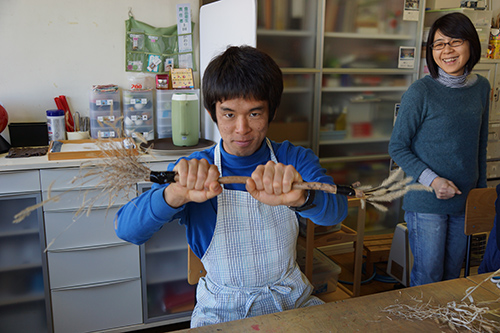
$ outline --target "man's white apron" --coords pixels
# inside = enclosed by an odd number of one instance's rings
[[[196,327],[239,319],[323,303],[319,298],[311,296],[312,287],[296,263],[296,242],[299,230],[298,223],[295,213],[284,206],[268,206],[256,200],[246,191],[228,190],[224,189],[217,199],[218,209],[216,227],[209,247],[201,260],[207,272],[207,276],[200,279],[197,288],[197,302],[192,316],[191,327]],[[220,143],[215,148],[214,157],[215,163],[222,175]],[[277,163],[270,141],[267,140],[272,160]]]

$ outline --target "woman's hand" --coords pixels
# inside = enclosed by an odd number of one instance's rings
[[[302,177],[293,166],[269,161],[264,165],[258,166],[247,181],[246,186],[247,191],[257,200],[270,206],[284,205],[289,206],[298,207],[304,204],[306,199],[306,191],[302,190],[293,190],[292,187],[294,182],[302,182]]]
[[[434,190],[437,198],[440,199],[445,199],[443,200],[449,199],[453,197],[457,194],[462,194],[462,193],[456,186],[453,182],[444,178],[440,177],[437,177],[432,181],[431,186]]]

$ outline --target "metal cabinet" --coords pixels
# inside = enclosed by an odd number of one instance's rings
[[[43,222],[42,209],[38,208],[20,223],[13,224],[14,216],[26,207],[41,203],[41,198],[39,176],[39,170],[19,172],[0,172],[0,179],[0,237],[0,332],[50,332],[50,321],[48,317],[49,300],[47,290],[47,272],[45,268],[45,259],[42,255],[42,251],[45,247],[45,242],[43,234]]]
[[[53,326],[54,332],[83,332],[110,329],[142,323],[141,286],[139,247],[119,239],[114,232],[114,216],[119,206],[127,201],[126,195],[120,196],[110,208],[107,196],[94,202],[90,214],[75,215],[80,208],[94,198],[102,189],[95,187],[99,179],[80,186],[71,182],[80,172],[80,168],[58,168],[40,170],[43,198],[48,198],[50,192],[52,196],[62,194],[59,201],[44,204],[45,233],[47,246],[46,253],[48,266]],[[130,197],[136,196],[133,192]]]

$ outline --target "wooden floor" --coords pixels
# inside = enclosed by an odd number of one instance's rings
[[[389,278],[386,273],[386,263],[375,263],[375,271],[377,274],[377,279],[373,279],[367,282],[363,283],[362,282],[360,295],[362,296],[391,290],[404,288],[404,286],[395,281],[389,283],[376,280],[379,279]],[[339,276],[339,281],[350,282],[352,283],[354,266],[353,253],[346,254],[336,255],[329,257],[333,260],[340,266],[342,270]],[[141,333],[155,333],[175,331],[181,329],[189,328],[189,323],[180,323],[172,325],[153,328],[137,331]],[[336,301],[348,298],[350,297],[347,293],[343,292],[341,288],[337,288],[335,292],[327,294],[317,295],[326,302]],[[471,268],[470,275],[476,275],[477,273],[478,266],[472,266]],[[344,283],[347,288],[352,291],[352,285]],[[362,281],[368,280],[368,277],[363,274]],[[460,275],[463,276],[463,271]]]
[[[387,266],[387,262],[384,262],[375,264],[375,269],[376,277],[370,280],[363,272],[360,296],[369,295],[390,290],[406,288],[405,286],[388,276],[386,272]],[[353,273],[354,268],[353,259],[353,254],[343,254],[329,257],[338,264],[342,269],[341,273],[339,277],[339,281],[352,282],[353,280]],[[336,301],[350,297],[349,295],[344,293],[338,288],[334,293],[320,295],[318,296],[326,302]],[[477,275],[478,266],[471,266],[470,275]],[[344,283],[347,288],[352,292],[352,285]],[[464,277],[463,269],[460,276]]]

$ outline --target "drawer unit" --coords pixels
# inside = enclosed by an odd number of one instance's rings
[[[120,89],[112,92],[110,91],[92,91],[90,95],[90,116],[91,134],[92,138],[112,138],[121,136],[121,132],[122,122],[121,117],[122,115],[120,99]]]
[[[125,135],[131,137],[137,137],[136,133],[140,133],[146,140],[154,140],[154,118],[153,95],[153,90],[126,90],[123,94],[123,102],[124,107],[123,111]]]
[[[175,92],[175,90],[157,90],[156,95],[156,125],[157,129],[156,138],[160,139],[164,138],[168,138],[172,136],[171,114],[172,96]]]
[[[96,188],[98,189],[84,189],[65,192],[66,191],[52,191],[50,195],[54,196],[61,195],[59,201],[53,201],[49,202],[44,205],[44,211],[64,210],[68,210],[70,209],[75,210],[81,207],[84,202],[86,207],[89,203],[89,202],[95,200],[92,207],[108,207],[110,203],[110,197],[108,194],[102,193],[102,189]],[[129,194],[128,199],[125,191],[118,193],[117,197],[113,198],[112,205],[122,205],[129,201],[131,198],[135,197],[135,193]],[[43,192],[43,198],[45,201],[48,197],[48,192]],[[99,198],[95,198],[99,195]]]
[[[80,174],[84,175],[88,172],[96,170],[96,168],[92,168],[87,168],[68,168],[46,169],[40,171],[41,187],[43,191],[47,191],[51,186],[51,190],[68,190],[75,189],[79,186],[92,187],[96,186],[101,180],[100,176],[92,177],[88,177],[84,179],[84,184],[80,179],[74,183],[71,182],[77,177],[81,177]]]
[[[487,179],[498,178],[500,178],[500,161],[489,161],[491,162],[487,162]]]
[[[65,287],[83,285],[106,282],[127,278],[136,278],[140,277],[139,247],[135,245],[127,243],[91,247],[67,249],[61,250],[49,250],[47,255],[48,259],[50,289]]]
[[[102,244],[106,244],[127,243],[119,238],[115,235],[114,222],[114,217],[119,208],[115,207],[110,209],[102,208],[98,209],[94,208],[89,216],[83,215],[75,219],[73,211],[61,211],[45,212],[45,227],[46,243],[49,244],[48,249],[53,250],[84,247],[89,246],[96,246]]]
[[[0,184],[2,184],[0,187],[0,194],[9,193],[19,193],[35,191],[40,191],[40,185],[39,170],[29,170],[31,171],[7,172],[0,172]]]
[[[487,159],[491,159],[498,158],[500,157],[500,141],[488,141],[487,148]]]
[[[142,323],[141,292],[141,283],[139,278],[81,286],[72,288],[64,288],[51,291],[52,304],[53,308],[53,323],[55,332],[70,332],[74,333],[108,329],[118,327]]]
[[[488,140],[491,141],[496,141],[500,140],[500,123],[489,123]]]

